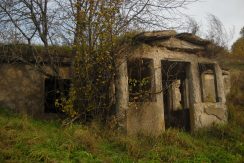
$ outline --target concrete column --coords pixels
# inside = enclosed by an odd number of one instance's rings
[[[126,111],[128,110],[129,100],[128,81],[127,62],[127,60],[126,59],[122,59],[117,62],[118,67],[117,67],[115,84],[116,98],[116,111],[118,120],[120,124],[119,125],[124,128],[126,129]]]
[[[225,91],[223,78],[222,71],[219,65],[217,64],[216,63],[214,67],[215,69],[216,85],[217,92],[216,97],[217,95],[218,102],[225,103],[226,103]]]
[[[192,131],[193,131],[198,128],[199,128],[198,118],[197,118],[199,114],[199,111],[202,112],[198,109],[200,109],[197,104],[201,103],[202,102],[201,97],[201,92],[200,79],[198,63],[196,61],[194,64],[194,62],[188,65],[188,71],[187,75],[189,79],[189,89],[190,101],[189,99],[190,107],[190,120],[191,126],[190,124],[191,130]]]
[[[190,64],[189,73],[189,78],[190,90],[191,98],[190,103],[196,104],[197,103],[201,103],[201,91],[200,80],[200,76],[198,67],[198,63],[192,63]]]
[[[204,72],[201,72],[200,77],[200,86],[201,100],[204,101],[205,101],[206,97],[205,99],[206,95],[206,92],[205,94],[206,91],[204,90],[208,88],[205,88],[206,84],[204,76],[205,75]]]
[[[160,92],[161,93],[157,93],[156,96],[157,103],[160,103],[160,105],[162,104],[163,106],[163,99],[162,84],[162,79],[161,64],[161,60],[158,60],[154,59],[154,65],[155,73],[154,71],[155,79],[155,90],[156,92]]]
[[[160,59],[154,59],[154,67],[155,71],[154,76],[155,74],[155,84],[156,86],[155,91],[157,92],[156,96],[157,106],[158,106],[162,109],[160,109],[161,118],[160,118],[163,124],[162,125],[162,129],[165,130],[165,126],[164,111],[164,102],[163,95],[162,78],[162,72],[161,68],[162,64]]]

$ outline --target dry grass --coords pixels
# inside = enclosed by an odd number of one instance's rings
[[[78,124],[74,124],[64,128],[58,122],[49,122],[37,121],[26,117],[7,115],[1,112],[0,113],[0,162],[86,162],[175,162],[235,162],[239,162],[243,161],[244,151],[244,145],[243,141],[244,132],[239,121],[239,117],[231,118],[230,124],[226,126],[217,126],[210,129],[203,130],[193,135],[173,129],[170,129],[163,133],[157,138],[147,137],[140,135],[133,137],[126,136],[116,131],[109,130],[96,123],[86,126]],[[235,109],[232,114],[238,115]]]

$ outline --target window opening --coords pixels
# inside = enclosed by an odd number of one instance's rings
[[[155,86],[153,66],[153,60],[151,59],[139,58],[141,59],[134,59],[129,61],[128,63],[128,67],[129,87],[129,101],[132,102],[146,102],[150,101],[151,102],[156,101],[155,92]]]

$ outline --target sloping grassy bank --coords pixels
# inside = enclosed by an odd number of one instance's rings
[[[49,122],[34,120],[26,116],[19,116],[0,108],[0,162],[92,162],[156,162],[218,162],[222,163],[226,162],[244,162],[244,73],[243,71],[244,59],[238,58],[231,58],[222,63],[232,70],[232,87],[231,92],[228,98],[229,117],[229,121],[228,125],[217,126],[207,129],[202,130],[193,134],[171,129],[163,133],[157,138],[153,138],[141,136],[130,138],[116,131],[109,130],[95,123],[88,126],[78,124],[74,124],[66,127],[62,127],[60,122],[57,121]]]
[[[194,134],[191,134],[175,130],[169,130],[165,132],[158,138],[152,138],[141,136],[130,138],[113,131],[108,130],[94,123],[89,126],[84,126],[77,124],[71,125],[67,127],[62,127],[59,122],[49,122],[39,121],[31,119],[26,116],[19,116],[8,113],[5,109],[1,109],[0,116],[0,162],[222,162],[244,162],[244,130],[240,123],[236,121],[239,117],[239,113],[235,112],[235,108],[232,108],[231,115],[231,121],[228,125],[222,126],[218,126],[200,131]]]

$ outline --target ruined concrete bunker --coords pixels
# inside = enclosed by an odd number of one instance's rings
[[[117,60],[118,74],[114,84],[116,91],[116,114],[121,126],[131,135],[141,133],[152,135],[157,135],[169,128],[178,128],[187,131],[192,131],[215,124],[226,123],[228,118],[226,102],[226,95],[230,89],[230,80],[228,71],[224,71],[215,60],[209,58],[209,51],[208,47],[211,43],[194,35],[185,33],[178,34],[174,31],[156,31],[154,32],[144,32],[134,37],[134,44],[123,54]],[[38,71],[28,64],[21,63],[2,62],[0,66],[0,106],[7,107],[19,112],[26,112],[31,115],[36,116],[41,116],[58,112],[54,108],[55,99],[62,93],[67,94],[71,83],[72,73],[72,58],[68,57],[61,57],[56,60],[60,66],[58,70],[60,75],[58,79],[48,77]],[[48,63],[42,67],[43,71],[53,73]]]
[[[122,119],[122,124],[127,130],[128,134],[132,134],[143,133],[151,135],[156,135],[168,128],[178,128],[187,131],[194,131],[200,128],[208,127],[214,124],[226,123],[228,118],[226,103],[226,95],[228,91],[229,79],[229,73],[221,69],[218,63],[209,57],[209,47],[211,43],[194,35],[186,33],[178,34],[174,31],[158,31],[154,32],[145,32],[140,34],[135,37],[137,44],[129,54],[120,57],[119,68],[119,76],[117,80],[117,84],[119,92],[117,99],[117,109],[119,117]]]

